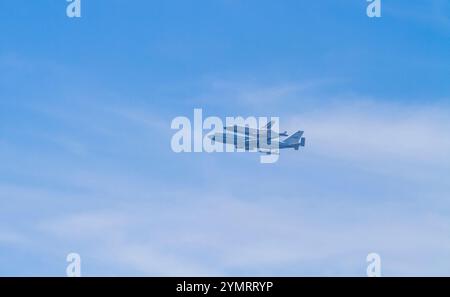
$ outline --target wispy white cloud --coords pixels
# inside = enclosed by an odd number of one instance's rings
[[[429,172],[437,177],[450,167],[450,137],[447,131],[450,129],[450,108],[445,105],[414,105],[371,101],[364,103],[349,102],[341,101],[340,105],[329,105],[311,112],[304,112],[298,116],[293,115],[286,121],[290,130],[304,129],[308,138],[308,151],[317,154],[337,159],[350,161],[357,164],[377,169],[383,168],[387,171],[394,169],[397,175],[415,175],[424,177],[420,173]]]
[[[10,230],[6,230],[3,228],[1,229],[0,230],[0,245],[22,245],[27,244],[29,243],[26,237],[19,233],[15,231]]]
[[[266,113],[274,110],[279,111],[295,102],[302,102],[306,104],[313,99],[312,95],[321,88],[328,87],[343,79],[325,79],[313,79],[300,82],[296,81],[264,84],[257,82],[221,80],[218,79],[207,82],[207,91],[200,96],[199,103],[210,106],[238,110],[247,114],[252,113]]]
[[[87,257],[93,261],[106,262],[116,267],[124,267],[129,273],[151,275],[226,275],[239,270],[241,274],[272,275],[310,275],[339,275],[343,274],[364,275],[366,253],[374,250],[384,255],[386,274],[440,274],[446,271],[441,269],[432,270],[437,261],[427,250],[447,259],[450,240],[447,235],[450,230],[450,225],[443,217],[426,214],[417,214],[413,217],[406,217],[404,211],[384,210],[376,206],[369,206],[359,211],[338,203],[308,206],[291,199],[287,200],[280,197],[258,197],[257,203],[230,196],[211,198],[211,194],[199,193],[194,196],[185,197],[187,201],[169,205],[145,204],[107,211],[81,213],[44,222],[41,226],[44,233],[51,234],[60,240],[68,240],[73,245],[82,243],[88,253]],[[415,259],[409,259],[409,270],[394,258],[413,254]]]
[[[290,109],[281,116],[281,128],[306,130],[307,147],[299,152],[283,152],[279,165],[261,168],[259,162],[240,164],[234,156],[178,155],[163,160],[170,151],[169,143],[143,155],[149,166],[148,170],[128,166],[123,162],[124,154],[134,155],[136,146],[148,144],[147,135],[170,127],[170,121],[152,116],[155,112],[130,106],[113,110],[98,105],[99,113],[77,115],[77,110],[64,113],[51,112],[62,124],[82,128],[81,132],[66,137],[88,144],[90,158],[85,163],[75,159],[69,162],[65,155],[42,154],[27,148],[3,147],[5,162],[16,176],[27,176],[29,183],[16,184],[13,180],[1,182],[0,191],[5,197],[2,211],[11,215],[27,215],[27,222],[21,225],[29,248],[50,254],[51,259],[64,251],[78,250],[89,267],[107,265],[117,274],[158,275],[228,275],[243,274],[272,275],[364,275],[366,254],[374,251],[382,254],[387,274],[444,274],[448,272],[431,254],[447,259],[450,244],[448,238],[449,225],[446,219],[449,208],[447,198],[449,190],[441,180],[448,174],[450,142],[446,132],[450,123],[446,106],[392,104],[358,98],[354,101],[335,100],[299,109]],[[259,94],[266,94],[268,107],[276,105],[276,96],[297,96],[301,89],[283,84],[242,92],[236,87],[236,98],[250,97],[247,111],[254,112]],[[382,189],[392,181],[400,185],[374,194],[366,189],[375,183]],[[118,149],[108,157],[102,156],[110,142]],[[338,169],[328,165],[329,160],[342,161]],[[376,181],[367,171],[382,173]],[[416,187],[429,181],[433,189]],[[98,269],[91,274],[110,274],[107,270]],[[333,182],[347,186],[327,189]],[[18,167],[7,161],[6,156],[20,163]],[[405,176],[418,182],[402,181]],[[173,166],[174,171],[165,170],[165,166]],[[97,146],[101,152],[90,151]],[[191,177],[195,183],[184,182]],[[367,174],[365,181],[358,178]]]

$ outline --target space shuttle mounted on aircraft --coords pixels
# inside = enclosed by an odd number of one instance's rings
[[[292,148],[296,150],[305,146],[305,138],[303,137],[304,131],[298,131],[289,136],[286,132],[280,133],[271,129],[275,121],[271,121],[261,129],[250,128],[250,127],[237,125],[225,127],[223,133],[217,133],[207,136],[214,142],[216,141],[221,143],[234,145],[237,149],[244,149],[247,151],[256,150],[263,153],[270,154],[278,153],[280,149]]]

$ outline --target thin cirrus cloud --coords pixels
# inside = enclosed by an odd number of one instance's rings
[[[357,160],[371,160],[376,162],[381,159],[403,161],[408,160],[415,164],[420,163],[446,167],[450,166],[450,138],[447,133],[450,126],[449,107],[445,105],[417,105],[410,106],[406,103],[367,102],[368,104],[351,102],[345,103],[335,106],[329,106],[298,117],[293,116],[289,120],[289,127],[302,127],[309,132],[312,148],[317,150],[324,154]]]
[[[78,184],[89,185],[91,194],[83,198],[90,201],[111,200],[110,204],[95,211],[84,209],[61,216],[43,219],[38,230],[63,245],[80,247],[94,263],[107,263],[122,273],[153,275],[220,275],[233,273],[291,275],[338,275],[342,274],[361,275],[364,270],[364,256],[374,250],[380,252],[387,261],[386,274],[416,274],[439,275],[446,272],[438,258],[447,257],[449,226],[444,216],[449,203],[443,199],[449,192],[442,182],[442,174],[449,165],[445,158],[450,143],[445,131],[449,122],[445,106],[412,106],[382,102],[356,103],[348,102],[337,107],[332,104],[311,110],[302,110],[302,114],[288,113],[282,117],[283,127],[305,130],[308,141],[306,149],[296,154],[287,152],[281,156],[288,166],[275,177],[269,173],[274,169],[268,168],[271,184],[278,187],[276,194],[267,194],[255,187],[253,196],[249,197],[246,192],[221,186],[217,179],[235,184],[244,176],[248,185],[256,185],[258,179],[266,176],[253,173],[256,165],[242,165],[239,177],[234,177],[233,156],[214,156],[213,162],[220,165],[227,157],[231,161],[229,165],[210,166],[201,192],[194,186],[181,185],[176,192],[166,191],[173,183],[147,183],[144,178],[132,180],[119,172],[79,175]],[[124,116],[135,125],[148,125],[142,112],[134,114],[130,111]],[[375,182],[370,172],[377,172],[376,186],[382,190],[376,195],[369,193]],[[334,185],[332,178],[337,184],[347,183],[347,178],[355,180],[351,189]],[[427,182],[434,186],[434,191],[422,188]],[[333,168],[333,159],[341,163],[338,168]],[[348,161],[362,168],[348,167]],[[312,178],[307,176],[311,169],[314,173]],[[409,268],[400,260],[409,261]],[[90,243],[96,238],[95,247]],[[127,148],[127,140],[121,145]],[[209,162],[200,158],[200,163]],[[328,269],[317,270],[319,266]],[[414,256],[414,261],[406,258]]]
[[[78,113],[77,109],[43,109],[45,116],[59,123],[56,127],[70,127],[63,139],[86,147],[83,154],[74,154],[72,147],[50,153],[35,147],[19,147],[12,139],[3,151],[10,161],[4,163],[15,175],[28,177],[18,185],[14,181],[2,182],[1,190],[11,202],[2,210],[25,220],[3,234],[19,234],[28,241],[3,241],[8,246],[20,246],[35,250],[41,256],[56,262],[64,251],[79,251],[85,260],[84,275],[113,274],[142,275],[249,275],[363,275],[365,270],[365,255],[374,251],[383,255],[386,275],[411,274],[441,275],[447,272],[440,259],[448,259],[448,224],[445,218],[449,205],[445,198],[450,192],[442,181],[447,176],[449,139],[445,132],[449,120],[446,105],[388,103],[384,100],[338,100],[323,101],[323,96],[314,97],[315,86],[308,88],[295,87],[296,83],[246,88],[241,92],[241,86],[227,85],[237,105],[251,113],[258,113],[258,97],[264,93],[266,108],[277,107],[280,95],[292,107],[280,114],[281,127],[291,132],[297,129],[305,130],[308,146],[300,152],[284,151],[278,164],[262,168],[255,155],[222,154],[178,155],[170,152],[170,118],[144,105],[138,108],[132,104],[111,108],[90,102],[89,107],[97,107],[90,113]],[[58,139],[62,130],[33,126],[34,134],[47,133],[40,140],[43,144],[61,146],[50,139]],[[211,94],[221,103],[220,94]],[[219,111],[216,104],[209,112]],[[303,97],[309,97],[308,104],[304,104]]]

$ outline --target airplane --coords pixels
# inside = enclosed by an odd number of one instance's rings
[[[270,138],[252,137],[250,135],[242,136],[235,133],[217,133],[208,136],[214,143],[215,141],[226,144],[231,144],[235,146],[235,148],[244,149],[248,151],[256,149],[259,151],[258,152],[269,154],[276,154],[280,149],[293,148],[298,151],[300,147],[304,147],[306,139],[303,137],[304,131],[297,131],[297,132],[283,140],[279,140]]]

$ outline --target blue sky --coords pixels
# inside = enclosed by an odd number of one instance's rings
[[[65,0],[0,0],[0,275],[65,275],[67,253],[78,252],[82,258],[82,275],[365,275],[367,253],[376,252],[381,255],[383,275],[450,275],[450,267],[450,59],[450,2],[443,0],[421,1],[382,1],[382,19],[371,19],[366,16],[366,1],[296,1],[236,0],[158,1],[82,0],[82,19],[68,19],[65,14]],[[170,148],[171,120],[177,116],[193,116],[193,108],[202,108],[206,116],[280,116],[280,130],[304,130],[308,145],[301,151],[283,151],[277,164],[260,164],[257,154],[174,154]]]

